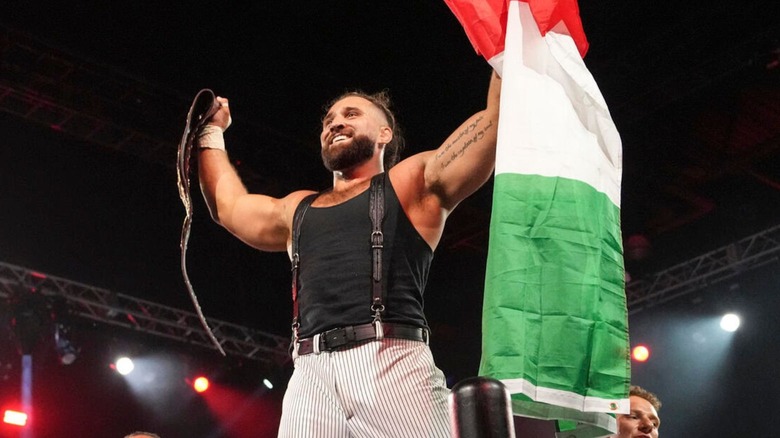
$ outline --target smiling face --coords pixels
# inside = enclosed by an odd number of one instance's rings
[[[321,153],[324,165],[331,171],[344,171],[357,166],[371,159],[392,136],[391,132],[381,111],[369,101],[359,96],[348,96],[333,104],[323,119],[322,130],[320,138],[322,148]]]
[[[660,425],[660,420],[656,410],[648,400],[638,396],[632,395],[630,398],[630,405],[631,413],[627,415],[621,414],[617,416],[618,430],[618,434],[615,438],[658,438],[659,434],[658,429]]]

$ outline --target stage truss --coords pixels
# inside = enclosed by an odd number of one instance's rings
[[[73,315],[108,325],[121,327],[202,347],[216,350],[195,313],[182,310],[123,294],[34,271],[29,269],[0,262],[0,297],[9,300],[16,294],[36,292],[47,298],[62,298]],[[220,344],[227,354],[270,363],[284,363],[289,357],[289,338],[267,333],[229,322],[208,318],[208,322]]]
[[[74,315],[108,325],[117,326],[210,349],[215,349],[194,313],[39,272],[22,267],[0,262],[0,298],[10,300],[15,294],[34,291],[46,297],[64,299]],[[780,224],[753,235],[646,277],[628,283],[626,289],[629,313],[633,314],[765,265],[780,261]],[[267,333],[229,322],[208,318],[209,323],[219,343],[228,354],[265,362],[285,362],[289,356],[289,338]]]
[[[745,238],[645,277],[629,282],[626,287],[626,294],[629,314],[634,314],[648,308],[702,289],[707,286],[721,282],[753,269],[772,263],[777,263],[780,258],[780,224]]]

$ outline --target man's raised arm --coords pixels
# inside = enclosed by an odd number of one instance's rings
[[[501,78],[493,71],[488,92],[486,108],[472,116],[453,132],[441,146],[430,154],[425,165],[425,185],[440,198],[442,207],[448,210],[453,209],[458,203],[481,187],[490,177],[494,170],[500,97]]]
[[[230,125],[230,115],[227,99],[219,98],[220,109],[212,118],[199,139],[199,155],[198,159],[200,186],[212,218],[230,232],[249,245],[264,251],[286,251],[290,234],[292,212],[306,192],[296,192],[281,199],[268,196],[249,193],[230,161],[226,152],[222,133]]]

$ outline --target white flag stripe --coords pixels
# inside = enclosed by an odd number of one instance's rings
[[[518,393],[522,393],[527,395],[536,401],[574,409],[584,412],[604,412],[603,408],[614,402],[616,407],[612,411],[616,413],[628,414],[630,411],[630,403],[629,399],[614,400],[595,397],[590,397],[582,396],[571,391],[566,391],[547,388],[534,385],[526,379],[503,379],[502,382],[511,394]]]
[[[596,84],[579,55],[573,40],[567,35],[551,31],[542,38],[526,2],[512,1],[509,9],[505,53],[522,53],[522,56],[508,56],[503,59],[502,72],[521,79],[510,83],[504,82],[501,95],[502,107],[499,123],[499,141],[496,164],[496,173],[514,173],[568,178],[585,182],[598,191],[606,194],[615,205],[620,206],[621,163],[622,159],[620,138]],[[582,108],[572,108],[572,102]],[[520,14],[520,8],[525,8],[526,12]],[[522,33],[526,33],[525,44]]]

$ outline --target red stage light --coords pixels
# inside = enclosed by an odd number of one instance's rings
[[[196,392],[201,393],[207,390],[209,386],[209,380],[205,377],[200,377],[196,378],[193,382],[193,385],[192,385]]]
[[[25,426],[27,422],[27,414],[17,411],[9,410],[5,410],[3,418],[4,423],[19,426]]]
[[[643,345],[639,345],[633,348],[632,357],[635,361],[640,362],[645,362],[649,358],[650,354],[649,348]]]

